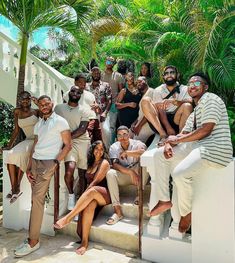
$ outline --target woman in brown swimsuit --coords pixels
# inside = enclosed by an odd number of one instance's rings
[[[82,238],[81,246],[75,252],[81,255],[84,254],[88,246],[88,239],[89,233],[94,216],[95,210],[97,206],[103,206],[111,203],[111,201],[106,181],[106,175],[110,167],[109,163],[107,159],[104,145],[102,141],[95,141],[90,147],[88,154],[88,167],[86,177],[88,185],[86,190],[78,200],[73,210],[55,223],[54,228],[60,229],[64,227],[69,224],[78,213],[80,213],[81,226]]]

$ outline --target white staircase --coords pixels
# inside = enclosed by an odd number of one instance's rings
[[[73,83],[73,80],[63,75],[51,67],[28,52],[27,57],[26,71],[25,78],[25,90],[29,91],[33,95],[37,97],[45,94],[51,97],[55,103],[62,103],[61,91],[67,91]],[[20,46],[14,41],[2,33],[0,31],[0,78],[1,82],[0,91],[0,98],[4,100],[12,105],[15,105],[16,99],[17,87],[17,83],[19,66],[20,50]]]

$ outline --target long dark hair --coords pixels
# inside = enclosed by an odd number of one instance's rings
[[[141,64],[141,66],[139,76],[143,76],[141,72],[142,66],[145,65],[148,69],[147,76],[144,77],[151,78],[152,78],[151,65],[149,62],[145,62]]]
[[[109,160],[106,148],[103,142],[104,141],[98,140],[91,144],[91,145],[88,151],[87,158],[87,160],[88,168],[93,166],[91,165],[93,165],[95,160],[94,151],[95,148],[98,144],[102,144],[103,148],[104,148],[104,152],[102,157],[100,158],[108,160],[109,162]]]

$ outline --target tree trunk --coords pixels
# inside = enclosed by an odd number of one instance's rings
[[[19,97],[20,93],[24,91],[25,73],[25,69],[27,57],[27,53],[28,41],[29,38],[27,33],[23,33],[22,36],[21,50],[20,59],[19,70],[18,79],[17,96],[16,101],[16,105],[19,106]]]

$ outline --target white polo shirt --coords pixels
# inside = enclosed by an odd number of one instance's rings
[[[69,126],[66,120],[60,116],[53,112],[49,118],[46,121],[42,118],[39,119],[34,128],[34,135],[38,135],[38,140],[35,146],[34,152],[32,157],[35,159],[40,160],[52,160],[56,158],[60,151],[63,145],[63,141],[62,139],[61,132],[62,132],[66,130],[70,130]]]

